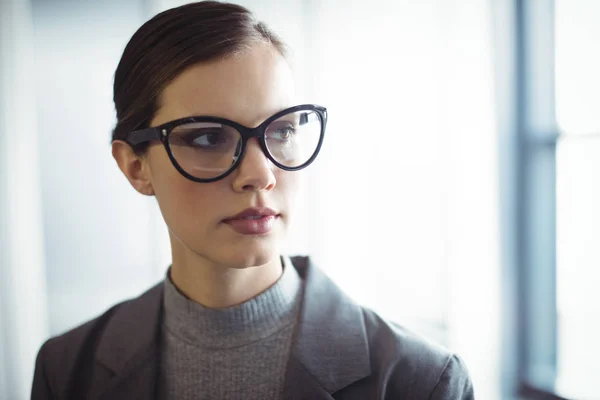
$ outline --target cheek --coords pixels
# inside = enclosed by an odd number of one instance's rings
[[[163,218],[170,232],[181,241],[191,248],[198,250],[203,248],[203,243],[210,243],[219,226],[221,219],[226,216],[223,200],[225,196],[214,183],[197,183],[192,181],[184,182],[179,179],[174,179],[166,183],[165,191],[161,191],[161,197],[156,196]]]
[[[187,230],[186,226],[194,226],[196,230],[200,227],[209,225],[211,221],[217,219],[224,194],[223,182],[201,183],[194,182],[182,176],[172,165],[168,157],[156,157],[151,165],[152,175],[152,183],[158,203],[164,218],[170,230],[175,231]]]
[[[219,215],[220,205],[223,204],[223,195],[219,189],[218,182],[212,183],[197,183],[186,179],[182,177],[182,179],[177,178],[166,181],[161,189],[157,193],[157,199],[160,204],[164,204],[169,209],[164,211],[184,222],[188,220],[192,223],[207,222]]]

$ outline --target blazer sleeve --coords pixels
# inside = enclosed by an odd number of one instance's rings
[[[457,356],[453,354],[450,358],[437,383],[429,399],[432,400],[474,400],[474,390],[466,367],[462,360]]]
[[[54,399],[50,388],[49,379],[47,374],[46,357],[47,347],[48,341],[40,349],[36,359],[34,375],[31,394],[31,400],[50,400]]]

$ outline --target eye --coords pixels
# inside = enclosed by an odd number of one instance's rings
[[[210,148],[214,148],[224,144],[227,142],[227,137],[223,134],[221,130],[212,130],[204,129],[202,130],[195,130],[195,131],[186,133],[182,138],[188,146],[205,149]]]
[[[292,126],[284,126],[286,127],[277,128],[279,129],[270,132],[268,136],[272,139],[278,140],[284,142],[293,140],[296,133],[296,129]]]
[[[204,133],[206,134],[201,134],[195,137],[191,142],[192,145],[203,147],[210,147],[215,145],[219,143],[220,139],[218,134],[212,133]]]

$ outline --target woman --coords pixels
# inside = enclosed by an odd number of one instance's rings
[[[129,41],[115,74],[114,95],[118,121],[113,133],[112,153],[121,171],[139,193],[155,196],[169,230],[173,261],[163,282],[135,299],[116,305],[100,317],[45,343],[38,354],[32,392],[32,399],[381,399],[470,399],[474,397],[468,373],[459,358],[383,321],[376,314],[353,303],[307,258],[281,256],[280,243],[288,231],[300,171],[315,159],[321,146],[328,116],[325,107],[295,104],[294,85],[283,42],[243,6],[214,2],[199,2],[165,11],[144,24]]]

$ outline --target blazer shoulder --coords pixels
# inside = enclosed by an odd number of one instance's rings
[[[380,379],[387,379],[385,386],[386,398],[394,398],[394,396],[410,394],[407,398],[424,399],[470,399],[472,395],[472,386],[467,369],[462,359],[442,346],[435,344],[403,327],[385,320],[373,311],[363,307],[365,327],[369,344],[370,354],[373,374],[380,375]]]
[[[103,327],[108,321],[115,311],[125,304],[133,300],[128,300],[115,305],[98,316],[57,336],[52,337],[45,341],[38,352],[36,363],[33,385],[33,392],[40,391],[40,385],[45,386],[47,391],[51,392],[54,398],[62,398],[64,394],[63,391],[67,387],[70,376],[75,367],[86,344],[92,335],[99,335]]]
[[[32,392],[40,392],[42,387],[53,394],[54,398],[62,398],[69,383],[70,378],[77,368],[88,368],[93,362],[97,348],[107,328],[116,319],[124,314],[128,315],[135,311],[135,304],[140,303],[151,292],[157,290],[157,285],[138,297],[117,303],[101,314],[59,335],[50,338],[43,343],[37,354]],[[45,398],[40,395],[32,398]]]

